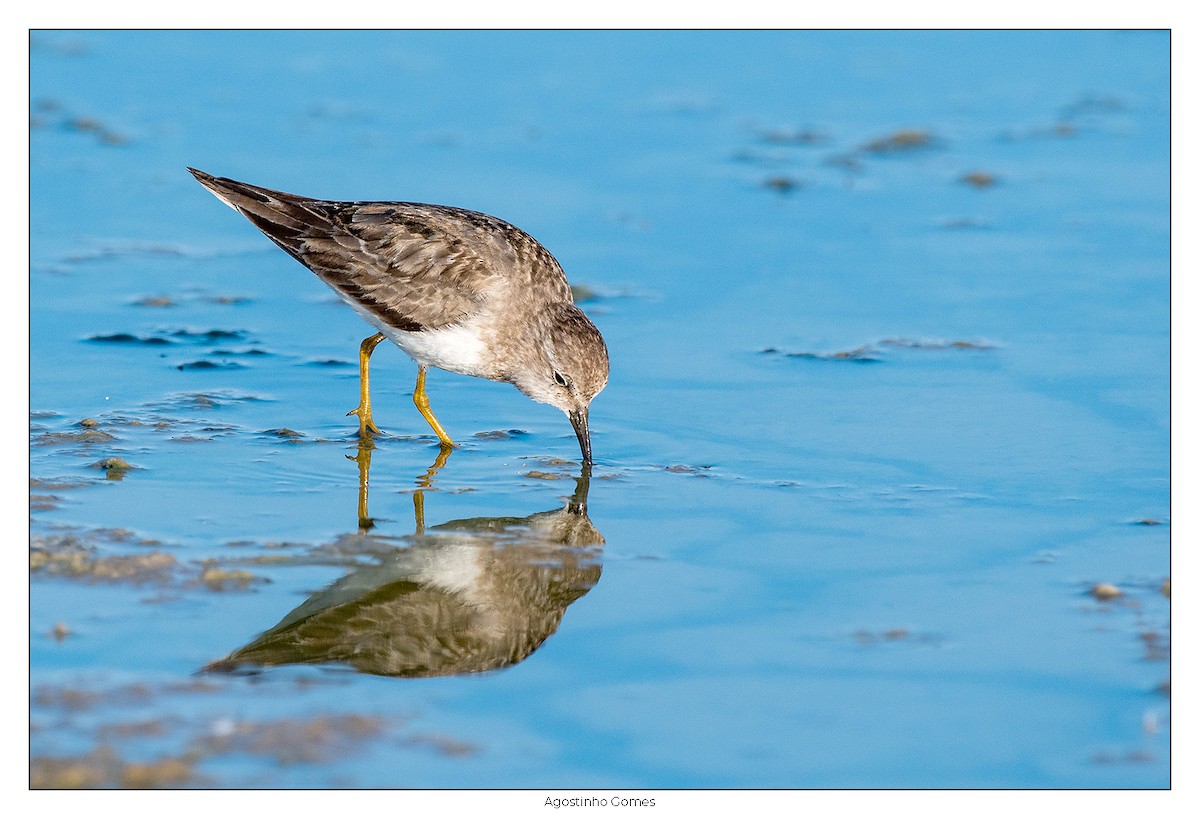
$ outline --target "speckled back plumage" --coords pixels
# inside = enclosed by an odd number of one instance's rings
[[[344,202],[326,201],[280,192],[189,169],[203,185],[244,215],[279,246],[310,269],[352,303],[357,302],[396,329],[414,332],[451,326],[484,307],[486,301],[512,285],[535,285],[549,303],[573,300],[561,266],[538,241],[514,226],[488,214],[439,205],[404,202]]]

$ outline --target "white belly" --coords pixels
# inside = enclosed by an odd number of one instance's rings
[[[409,332],[385,328],[384,333],[419,363],[440,368],[452,372],[475,376],[489,377],[485,363],[485,351],[483,343],[476,334],[463,327],[454,326],[448,328],[418,332]]]
[[[464,327],[457,325],[441,329],[416,332],[408,332],[386,326],[372,313],[353,301],[346,298],[347,303],[366,320],[375,326],[409,355],[419,363],[457,373],[494,379],[488,360],[486,347],[477,334]]]

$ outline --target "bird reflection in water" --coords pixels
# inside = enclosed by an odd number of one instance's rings
[[[273,666],[296,664],[336,664],[367,674],[404,677],[452,676],[498,670],[523,661],[556,631],[568,606],[589,591],[600,578],[602,537],[586,515],[590,466],[583,463],[575,491],[564,507],[523,517],[470,518],[425,528],[424,495],[451,452],[446,449],[418,481],[414,499],[416,530],[405,546],[385,549],[377,564],[360,568],[317,593],[252,642],[206,667],[204,671],[243,672]],[[383,540],[367,533],[375,524],[368,514],[367,501],[372,441],[361,441],[356,459],[359,467],[358,540]]]

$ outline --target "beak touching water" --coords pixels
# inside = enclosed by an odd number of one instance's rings
[[[572,410],[567,413],[579,441],[584,463],[591,464],[592,458],[588,420],[588,407],[583,407],[582,409]]]

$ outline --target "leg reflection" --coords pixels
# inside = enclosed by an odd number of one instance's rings
[[[357,463],[359,475],[358,498],[358,529],[360,533],[365,533],[374,527],[374,522],[368,513],[369,478],[371,459],[371,454],[375,446],[370,437],[359,438],[356,457],[346,456]]]
[[[375,523],[368,511],[371,458],[375,445],[372,438],[359,438],[356,456],[345,456],[349,459],[355,461],[358,467],[358,497],[357,512],[359,533],[363,534],[374,528]],[[418,488],[413,497],[416,526],[416,534],[424,534],[424,491],[432,488],[435,476],[445,465],[452,451],[448,448],[442,448],[434,462],[415,482]],[[584,491],[586,497],[586,487]]]
[[[423,534],[425,529],[424,514],[424,491],[432,486],[434,478],[447,461],[452,449],[443,446],[434,462],[416,482],[419,489],[413,494],[414,510],[417,536]]]

